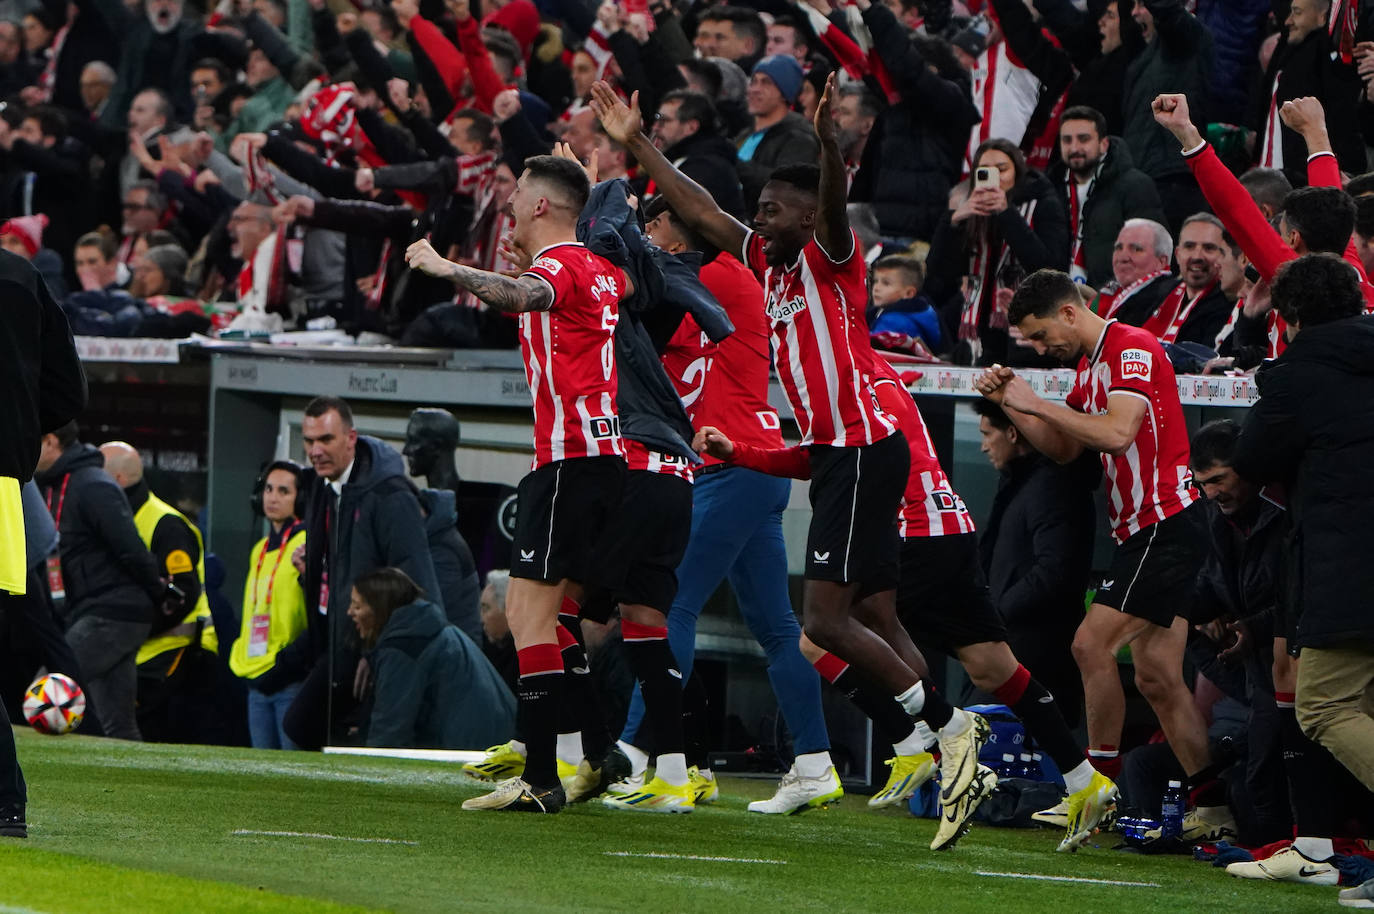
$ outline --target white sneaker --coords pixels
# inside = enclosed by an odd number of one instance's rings
[[[975,713],[964,711],[971,719],[971,724],[961,733],[955,736],[941,736],[939,742],[941,753],[941,805],[952,805],[972,785],[979,768],[978,758],[980,749],[988,739],[991,731],[990,725],[985,718]]]
[[[843,789],[833,765],[821,776],[814,778],[804,778],[797,773],[795,767],[784,775],[774,796],[767,800],[754,801],[748,804],[748,811],[766,814],[792,814],[838,801],[843,795]]]
[[[1295,882],[1329,886],[1338,884],[1339,871],[1328,862],[1312,860],[1291,845],[1266,859],[1257,861],[1232,863],[1225,867],[1227,874],[1240,878]]]
[[[1064,830],[1068,826],[1069,800],[1067,796],[1054,807],[1031,814],[1032,821]]]
[[[970,820],[979,805],[991,795],[998,782],[996,773],[990,767],[978,765],[969,787],[952,802],[941,804],[941,820],[930,849],[937,851],[951,849],[971,828]]]

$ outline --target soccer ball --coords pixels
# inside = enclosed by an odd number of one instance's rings
[[[40,732],[52,734],[63,734],[74,730],[82,721],[86,707],[86,699],[80,687],[68,676],[58,673],[38,677],[29,687],[25,695],[23,706],[24,717],[32,727]]]

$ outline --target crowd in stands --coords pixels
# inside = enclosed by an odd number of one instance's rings
[[[514,321],[443,282],[404,270],[403,250],[421,237],[457,262],[506,271],[507,201],[525,159],[562,140],[603,179],[624,177],[645,200],[655,191],[630,154],[602,130],[588,104],[592,82],[603,78],[625,99],[636,92],[655,144],[732,214],[748,220],[772,170],[818,158],[810,121],[828,73],[840,76],[833,112],[850,177],[849,202],[873,271],[870,319],[880,348],[960,363],[1050,366],[1008,327],[1006,306],[1022,278],[1040,267],[1066,269],[1099,299],[1094,308],[1155,332],[1183,370],[1250,368],[1284,346],[1262,284],[1275,241],[1251,223],[1246,199],[1200,186],[1200,168],[1234,171],[1267,219],[1283,208],[1287,191],[1313,183],[1308,154],[1329,149],[1335,156],[1318,185],[1364,175],[1374,112],[1364,81],[1374,77],[1374,43],[1364,4],[1312,2],[1071,0],[884,1],[762,0],[746,5],[526,0],[352,2],[347,0],[226,0],[204,11],[179,0],[52,2],[11,0],[0,13],[0,244],[35,263],[79,335],[181,337],[196,333],[256,337],[290,331],[334,331],[333,338],[447,347],[513,347]],[[1160,92],[1184,95],[1209,152],[1187,159],[1150,107]],[[1374,231],[1374,203],[1357,205],[1356,228]],[[1374,257],[1359,230],[1362,258]]]

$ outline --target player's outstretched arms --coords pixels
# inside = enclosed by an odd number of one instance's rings
[[[510,277],[458,264],[441,257],[426,238],[413,243],[406,251],[406,261],[409,266],[437,278],[447,279],[468,290],[489,306],[505,312],[547,311],[553,304],[553,292],[548,283],[529,275]]]

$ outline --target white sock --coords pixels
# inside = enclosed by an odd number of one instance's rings
[[[559,761],[576,766],[583,760],[584,754],[580,730],[572,733],[561,733],[557,734],[556,755]]]
[[[951,719],[939,732],[939,739],[945,739],[960,736],[972,726],[972,717],[961,708],[954,708]]]
[[[510,748],[516,753],[523,757],[527,756],[527,750],[524,741],[512,740],[509,743]]]
[[[631,769],[631,775],[642,775],[648,767],[649,756],[646,752],[622,740],[618,740],[617,745],[630,761]]]
[[[923,740],[923,749],[929,750],[936,746],[938,740],[934,732],[924,720],[917,720],[915,723],[916,734]]]
[[[927,744],[921,730],[924,724],[919,723],[907,737],[893,745],[894,753],[898,756],[911,756],[919,754],[926,750]],[[934,737],[931,733],[931,741],[934,742]]]
[[[1091,784],[1095,770],[1089,761],[1085,759],[1070,771],[1062,773],[1068,792],[1072,794],[1085,789]]]
[[[921,681],[917,681],[914,685],[903,692],[895,696],[897,702],[903,706],[907,713],[913,716],[918,716],[924,708],[925,692]]]
[[[1333,843],[1330,838],[1305,837],[1299,836],[1293,842],[1293,846],[1307,858],[1316,861],[1325,861],[1335,856]]]
[[[828,750],[819,752],[798,755],[795,760],[795,767],[799,775],[805,778],[818,778],[824,776],[833,764]]]
[[[688,784],[687,768],[684,753],[672,753],[670,754],[662,754],[657,757],[655,769],[655,777],[672,786],[682,786]]]

